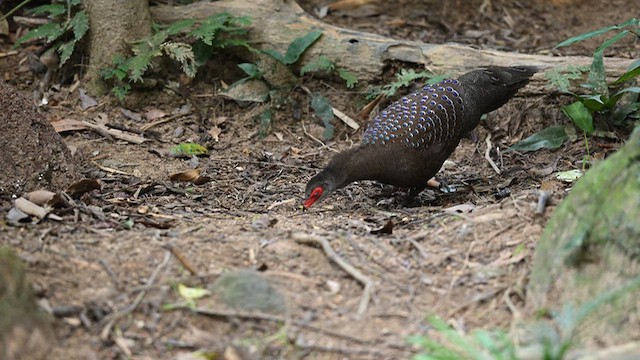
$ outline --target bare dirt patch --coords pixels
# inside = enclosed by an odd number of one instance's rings
[[[329,201],[307,212],[300,211],[304,183],[337,151],[360,139],[339,123],[335,141],[323,147],[307,136],[292,114],[301,109],[306,130],[317,131],[320,122],[307,113],[307,99],[301,91],[275,114],[274,133],[261,140],[257,135],[260,112],[212,97],[214,80],[205,79],[191,89],[201,107],[212,109],[210,118],[226,117],[219,140],[204,141],[211,153],[198,159],[199,166],[213,181],[197,187],[167,180],[170,174],[193,167],[189,160],[156,155],[180,141],[198,140],[209,125],[190,115],[152,128],[142,146],[113,141],[88,131],[65,134],[65,140],[104,168],[91,167],[87,176],[101,178],[102,188],[82,200],[102,210],[102,217],[75,210],[61,214],[65,221],[13,227],[1,224],[0,242],[15,247],[26,262],[39,294],[60,315],[55,323],[59,342],[50,359],[124,359],[128,351],[139,359],[168,359],[199,349],[227,352],[232,346],[245,358],[407,358],[416,352],[406,341],[406,337],[430,330],[424,315],[436,313],[461,330],[509,326],[515,309],[522,308],[532,254],[550,211],[563,197],[569,186],[557,183],[549,211],[536,215],[537,188],[556,171],[579,168],[585,149],[579,140],[558,150],[523,154],[495,152],[548,125],[566,122],[558,108],[566,100],[552,95],[537,100],[521,96],[489,116],[472,138],[463,141],[440,176],[459,190],[454,193],[426,192],[420,197],[424,206],[404,208],[395,200],[403,194],[394,188],[364,181],[337,192]],[[588,30],[625,20],[635,2],[613,0],[555,5],[545,1],[520,2],[492,1],[480,12],[481,1],[459,2],[411,1],[382,5],[375,17],[329,16],[325,21],[400,38],[410,38],[432,43],[450,41],[526,52],[548,52],[561,40]],[[183,310],[163,311],[163,305],[182,301],[176,290],[177,284],[208,288],[222,272],[244,268],[257,269],[285,296],[287,314],[263,316],[225,307],[215,295],[197,301],[197,307],[212,311],[208,314]],[[76,95],[62,91],[55,96],[45,115],[49,118],[91,119],[103,113],[110,121],[135,130],[145,124],[124,117],[117,103],[82,112]],[[374,289],[365,315],[357,315],[364,286],[327,258],[322,249],[295,241],[297,233],[327,239],[334,251],[374,282]],[[330,96],[333,106],[354,114],[359,110],[360,96],[310,80],[310,85]],[[186,104],[185,100],[158,92],[148,92],[145,103],[132,110],[142,112],[155,107],[168,113]],[[4,77],[26,89],[25,76],[14,76],[18,58],[0,60]],[[600,157],[620,146],[620,140],[596,139],[591,153]],[[638,40],[613,49],[616,56],[639,56]],[[484,158],[489,134],[495,160],[502,171],[497,175]],[[371,234],[391,220],[394,225],[393,234]],[[100,333],[111,324],[118,329],[105,339]],[[564,51],[590,55],[590,47]],[[320,2],[303,1],[308,11]],[[132,175],[113,174],[103,168],[115,169]]]

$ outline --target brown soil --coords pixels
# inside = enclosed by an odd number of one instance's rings
[[[407,336],[430,333],[426,315],[435,313],[463,332],[478,328],[508,328],[516,310],[522,308],[533,250],[550,213],[571,186],[555,182],[551,173],[579,168],[586,150],[582,141],[571,142],[557,151],[540,151],[524,154],[495,152],[549,125],[567,122],[558,108],[567,98],[518,98],[489,116],[470,140],[465,138],[440,176],[459,190],[453,194],[430,190],[421,194],[422,207],[402,207],[397,200],[404,194],[391,187],[368,182],[351,185],[311,211],[300,211],[304,183],[338,150],[349,147],[361,137],[337,123],[336,140],[323,147],[305,133],[321,134],[320,121],[307,112],[309,99],[300,91],[275,114],[274,132],[263,139],[257,137],[261,108],[240,108],[233,103],[211,96],[219,82],[208,79],[192,84],[190,91],[199,108],[210,109],[209,119],[223,119],[219,141],[200,138],[212,125],[190,115],[153,127],[142,146],[111,140],[91,131],[67,133],[64,140],[103,167],[85,175],[101,179],[102,189],[86,195],[77,209],[59,213],[63,221],[13,227],[1,224],[0,243],[15,247],[27,264],[39,296],[56,312],[69,311],[54,322],[59,342],[49,359],[124,359],[128,350],[138,359],[169,359],[200,349],[239,351],[242,358],[408,358],[418,350],[407,343]],[[370,17],[356,17],[331,13],[324,21],[390,36],[434,43],[450,41],[523,52],[548,53],[559,41],[582,32],[626,20],[636,0],[574,1],[556,5],[546,1],[488,1],[481,12],[482,1],[415,1],[382,2]],[[164,311],[163,305],[181,302],[176,284],[208,288],[222,272],[244,268],[256,268],[285,296],[287,304],[286,323],[250,316],[208,316],[184,310]],[[80,110],[77,91],[68,94],[69,85],[63,85],[44,115],[49,119],[104,119],[130,129],[139,129],[147,120],[135,121],[124,117],[118,104],[103,103],[88,111]],[[213,180],[201,186],[169,181],[168,175],[191,168],[194,160],[158,156],[159,152],[191,139],[209,147],[210,155],[198,158],[198,167]],[[361,284],[328,259],[322,249],[295,241],[300,234],[327,239],[336,253],[372,280],[375,286],[365,315],[356,314],[364,291]],[[340,84],[327,85],[311,79],[305,84],[330,97],[334,107],[355,115],[364,101],[359,94],[347,92]],[[159,91],[136,95],[143,100],[130,110],[142,113],[155,108],[170,113],[189,102],[175,95]],[[27,72],[17,71],[22,54],[0,59],[0,68],[4,78],[28,91]],[[537,190],[544,181],[557,189],[545,214],[536,216]],[[593,139],[591,152],[596,159],[621,146],[621,140]],[[638,40],[624,43],[611,50],[618,57],[640,57]],[[219,312],[230,311],[213,295],[197,301],[198,308]],[[118,318],[109,338],[100,336],[114,314],[136,304],[135,311]],[[492,155],[502,172],[498,175],[484,158],[489,134],[493,148]],[[563,50],[563,54],[591,52],[591,43]],[[391,220],[394,225],[392,234],[371,234]],[[322,2],[305,0],[302,4],[309,12]],[[169,246],[177,255],[164,262]],[[2,204],[4,217],[11,203],[4,199]],[[301,121],[291,116],[302,109]]]

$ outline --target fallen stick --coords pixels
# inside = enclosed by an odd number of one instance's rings
[[[329,243],[325,238],[318,237],[306,234],[297,233],[292,235],[292,238],[298,243],[308,245],[320,245],[328,258],[354,278],[364,286],[363,294],[357,312],[358,315],[363,315],[366,311],[372,295],[374,284],[372,280],[339,256],[333,249]]]

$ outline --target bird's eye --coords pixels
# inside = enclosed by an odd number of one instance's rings
[[[315,200],[319,198],[322,194],[323,192],[323,188],[321,187],[316,187],[312,192],[310,196],[312,198]]]

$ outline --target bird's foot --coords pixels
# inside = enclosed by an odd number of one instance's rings
[[[456,191],[455,187],[449,185],[446,179],[438,178],[434,177],[427,182],[427,183],[430,187],[439,189],[441,192],[446,193],[452,193]]]

